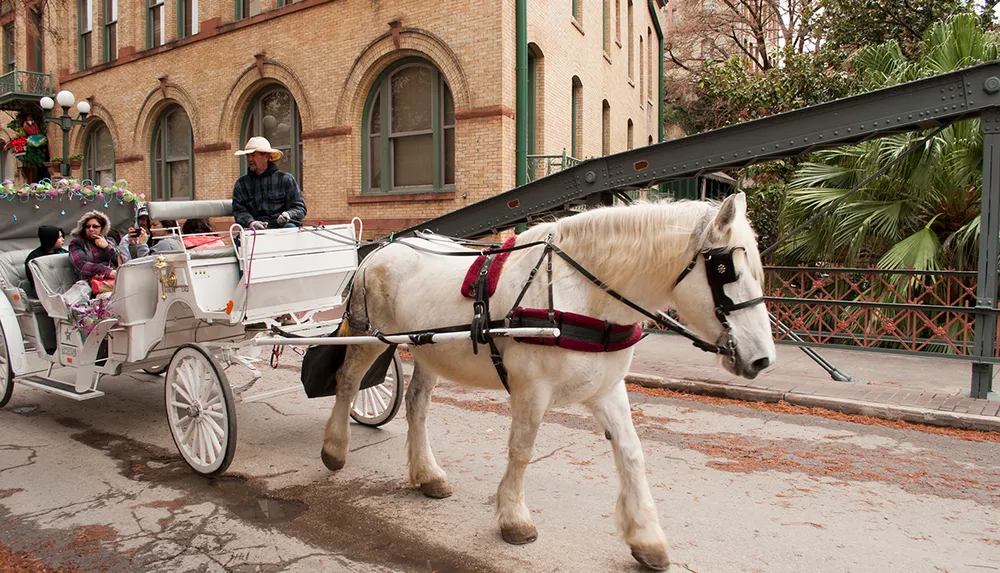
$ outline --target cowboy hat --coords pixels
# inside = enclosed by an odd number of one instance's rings
[[[279,150],[271,148],[269,141],[265,137],[256,136],[250,138],[245,145],[245,149],[235,152],[236,156],[248,155],[257,152],[266,152],[270,153],[270,161],[279,161],[284,154]]]

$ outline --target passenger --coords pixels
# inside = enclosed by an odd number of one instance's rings
[[[233,214],[236,222],[243,227],[259,230],[269,228],[294,228],[301,225],[307,211],[301,191],[294,177],[290,174],[279,170],[273,162],[281,160],[282,152],[271,148],[269,141],[263,137],[251,137],[243,150],[236,152],[235,156],[247,156],[248,171],[235,182],[232,199]]]
[[[111,227],[110,220],[104,213],[94,210],[84,214],[79,221],[69,246],[70,259],[81,279],[90,283],[95,294],[107,289],[101,285],[112,285],[124,257],[120,250],[105,238]]]
[[[64,246],[64,231],[56,226],[44,225],[38,228],[38,234],[40,246],[29,253],[24,261],[25,271],[25,275],[30,285],[30,291],[28,294],[32,299],[37,297],[35,289],[33,277],[28,263],[35,258],[52,254],[59,254],[67,252]]]
[[[126,254],[129,260],[137,258],[145,255],[140,255],[138,251],[140,244],[144,246],[145,254],[148,254],[150,233],[150,220],[147,207],[142,206],[137,209],[136,218],[136,225],[129,228],[126,235],[119,244],[119,249]]]
[[[180,241],[172,232],[165,229],[170,228],[176,228],[177,224],[175,220],[152,221],[149,216],[147,208],[143,206],[137,210],[137,220],[138,228],[130,227],[127,236],[123,237],[119,247],[126,254],[126,260],[131,260],[151,255],[155,255],[167,252],[182,250]]]
[[[187,219],[181,228],[183,243],[186,249],[191,250],[224,247],[225,245],[221,238],[212,234],[214,231],[207,219]]]

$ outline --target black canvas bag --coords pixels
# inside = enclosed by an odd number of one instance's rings
[[[316,398],[336,395],[337,390],[336,373],[343,364],[346,357],[347,347],[342,345],[319,345],[308,348],[304,356],[301,373],[301,380],[307,397]],[[365,375],[361,382],[360,389],[370,388],[384,382],[386,373],[391,364],[397,345],[390,345],[375,361]]]

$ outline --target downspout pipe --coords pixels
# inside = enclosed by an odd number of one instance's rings
[[[515,168],[516,186],[521,186],[527,184],[527,159],[528,137],[527,115],[528,65],[527,14],[527,0],[516,0],[515,8],[516,34],[516,106],[515,114],[516,122],[515,148],[516,164]]]
[[[664,69],[664,57],[665,41],[664,34],[661,28],[656,6],[657,0],[647,0],[650,15],[658,41],[658,84],[657,91],[658,113],[658,142],[664,142],[664,117],[665,113],[664,100],[664,90],[665,86]],[[666,185],[661,183],[658,187],[658,191],[662,196],[666,191]]]

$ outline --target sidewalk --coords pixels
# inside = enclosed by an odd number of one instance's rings
[[[771,402],[783,401],[796,405],[824,408],[841,412],[933,425],[1000,432],[1000,399],[974,399],[966,397],[971,383],[971,362],[950,359],[879,354],[869,352],[815,349],[831,364],[852,378],[851,382],[837,382],[799,348],[782,345],[777,346],[777,362],[752,381],[733,376],[718,363],[718,358],[695,348],[686,339],[673,335],[651,334],[638,344],[627,381],[645,386],[752,401]],[[994,380],[994,392],[1000,390],[1000,382]]]

